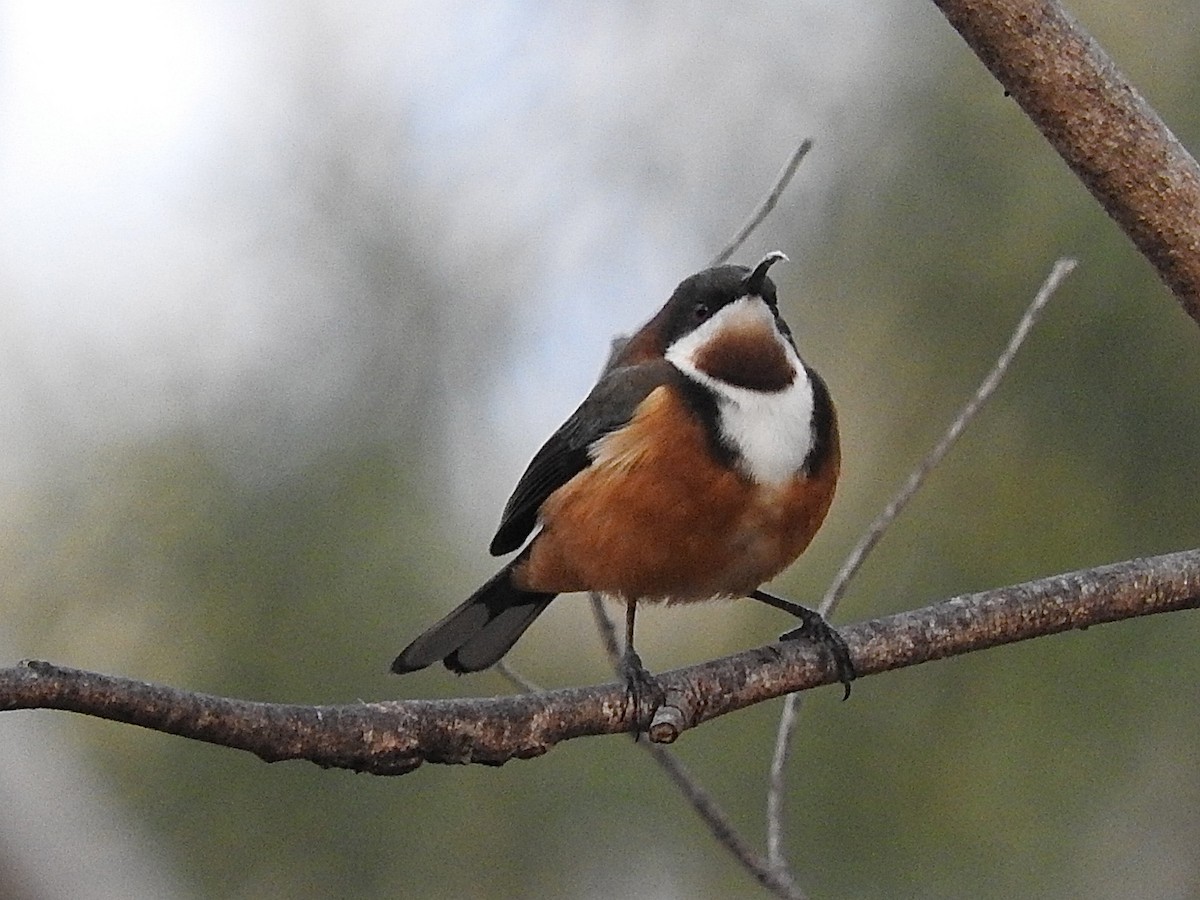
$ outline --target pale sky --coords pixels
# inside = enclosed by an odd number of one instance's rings
[[[802,269],[803,247],[778,246],[780,236],[819,228],[825,187],[884,103],[897,66],[893,15],[865,2],[711,4],[690,12],[670,6],[505,3],[251,4],[132,0],[105,3],[10,0],[0,7],[0,437],[8,448],[0,479],[15,479],[65,446],[84,448],[210,418],[234,433],[222,412],[253,394],[255,428],[292,427],[231,440],[234,465],[285,466],[328,410],[346,402],[344,370],[355,365],[354,332],[338,332],[318,262],[254,258],[258,202],[287,202],[287,184],[273,185],[277,134],[303,112],[305,67],[334,73],[377,109],[368,127],[411,134],[403,177],[421,255],[444,267],[469,319],[473,304],[507,304],[517,309],[518,341],[490,396],[447,398],[450,445],[493,449],[489,467],[472,452],[452,461],[463,507],[495,506],[533,448],[584,395],[614,334],[634,328],[660,305],[678,280],[702,266],[757,202],[794,146],[805,136],[817,141],[785,205],[745,252],[783,249]],[[223,175],[245,166],[265,183],[262,198],[230,197]],[[328,350],[318,362],[308,349],[314,341]]]

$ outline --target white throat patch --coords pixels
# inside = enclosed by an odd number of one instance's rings
[[[800,470],[813,445],[813,390],[807,371],[790,342],[776,330],[773,313],[759,296],[746,296],[726,305],[711,318],[670,346],[664,357],[684,374],[713,392],[717,400],[721,435],[737,450],[742,468],[755,482],[765,485],[782,485]],[[779,342],[796,373],[790,384],[780,391],[759,391],[727,383],[701,370],[695,361],[700,350],[724,328],[749,318],[767,320],[774,339]]]

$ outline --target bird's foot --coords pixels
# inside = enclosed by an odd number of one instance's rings
[[[779,639],[785,641],[800,639],[807,639],[829,652],[833,659],[839,682],[844,686],[844,700],[849,697],[851,690],[851,683],[857,675],[847,644],[837,629],[830,625],[820,613],[802,606],[796,605],[796,614],[801,618],[801,625],[782,634]]]
[[[619,672],[626,685],[627,708],[626,717],[632,724],[632,730],[636,738],[639,731],[638,725],[643,710],[650,714],[662,704],[664,697],[664,692],[656,679],[645,667],[633,646],[628,646],[620,658]]]

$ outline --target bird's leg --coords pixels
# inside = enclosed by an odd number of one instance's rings
[[[780,635],[780,640],[791,640],[806,638],[829,652],[834,661],[838,679],[844,686],[844,699],[849,697],[852,683],[857,674],[851,658],[847,644],[839,632],[829,624],[819,612],[775,596],[764,591],[756,589],[750,594],[751,598],[792,614],[802,620],[799,626]]]
[[[626,601],[626,618],[625,647],[619,663],[620,673],[625,682],[628,701],[629,717],[634,724],[635,736],[642,706],[648,702],[653,709],[661,703],[662,691],[655,678],[644,666],[634,647],[633,637],[636,614],[636,600],[631,598]]]

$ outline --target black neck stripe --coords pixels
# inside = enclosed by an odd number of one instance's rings
[[[722,466],[733,467],[737,460],[737,449],[722,434],[720,424],[720,411],[716,395],[710,388],[672,366],[676,374],[675,383],[683,400],[689,409],[700,421],[708,440],[709,448],[715,461]]]
[[[803,468],[806,474],[811,477],[825,465],[831,455],[833,444],[834,412],[831,396],[823,379],[812,369],[805,365],[812,389],[813,398],[812,447],[804,462]]]

